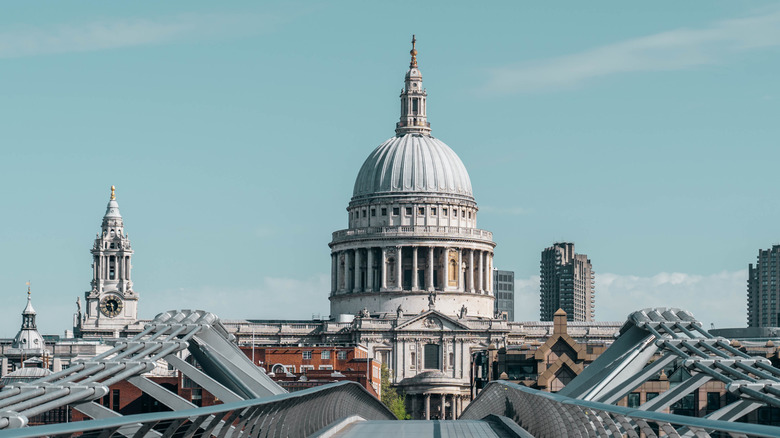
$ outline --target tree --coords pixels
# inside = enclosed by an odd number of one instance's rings
[[[381,400],[398,419],[405,420],[412,418],[406,411],[405,402],[405,395],[401,392],[391,386],[390,379],[390,371],[386,365],[382,363],[381,368]]]

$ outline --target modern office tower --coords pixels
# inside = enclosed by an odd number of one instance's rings
[[[591,263],[587,255],[574,253],[574,243],[561,242],[545,249],[542,253],[541,261],[540,296],[540,321],[552,321],[555,313],[558,309],[563,309],[567,314],[568,321],[590,321],[594,319],[595,307],[594,274]]]
[[[509,321],[514,321],[514,272],[495,269],[493,271],[493,278],[495,301],[495,311],[496,315]]]
[[[747,295],[748,307],[748,327],[775,327],[780,326],[780,306],[777,301],[780,296],[778,285],[780,266],[780,245],[773,245],[771,249],[759,250],[756,265],[749,264],[748,289]]]

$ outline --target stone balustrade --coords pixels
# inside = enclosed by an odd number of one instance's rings
[[[487,241],[492,242],[492,232],[475,228],[440,226],[393,226],[389,227],[369,227],[339,230],[333,233],[333,243],[337,243],[347,241],[372,237],[439,237],[456,238],[461,237],[481,239]]]

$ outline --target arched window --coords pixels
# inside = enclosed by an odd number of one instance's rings
[[[440,360],[439,345],[433,344],[426,344],[424,347],[424,369],[440,369]]]
[[[448,279],[450,283],[450,286],[453,286],[457,284],[458,274],[458,265],[456,260],[452,259],[449,262],[449,271],[448,273],[449,277]]]

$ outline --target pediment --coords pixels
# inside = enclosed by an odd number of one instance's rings
[[[451,331],[468,330],[468,327],[453,319],[445,315],[434,310],[430,310],[404,322],[396,327],[395,331]]]

